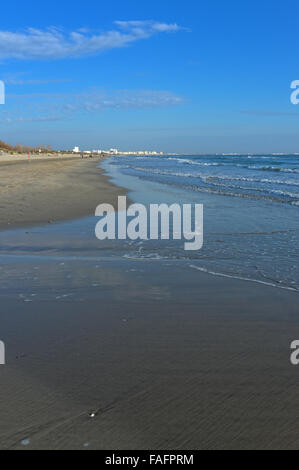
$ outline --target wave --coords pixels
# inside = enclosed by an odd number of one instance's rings
[[[226,185],[222,185],[225,189],[228,188],[232,189],[249,191],[253,191],[276,194],[278,195],[291,197],[292,198],[299,198],[299,193],[294,193],[277,189],[273,189],[260,187],[254,187],[229,185],[225,186]],[[211,184],[215,186],[221,186],[221,184],[217,184],[216,182],[211,181],[212,177],[211,179],[210,177],[205,179],[207,184]]]
[[[282,180],[266,178],[254,178],[243,176],[237,176],[215,175],[208,175],[210,176],[199,174],[200,177],[202,177],[214,179],[238,181],[254,182],[259,183],[274,184],[278,184],[295,186],[299,186],[299,181],[289,180]]]
[[[261,195],[257,194],[236,192],[231,191],[232,188],[238,190],[238,187],[231,187],[227,191],[225,187],[223,188],[216,189],[197,186],[186,186],[182,185],[181,187],[195,191],[202,192],[219,195],[234,197],[246,198],[258,200],[262,200],[281,203],[289,203],[297,206],[298,201],[294,201],[287,199],[283,199],[269,195],[265,194]],[[293,197],[299,197],[295,195],[294,195]],[[273,194],[279,194],[278,192]],[[250,188],[246,188],[247,190]]]
[[[273,202],[288,203],[298,207],[299,193],[299,180],[297,176],[299,169],[295,168],[279,168],[273,165],[264,166],[255,164],[245,165],[243,163],[219,162],[212,161],[210,162],[178,157],[169,157],[163,161],[159,160],[159,164],[154,167],[149,157],[145,157],[150,165],[141,163],[138,165],[138,159],[130,161],[123,162],[122,168],[134,171],[139,172],[139,177],[163,182],[167,184],[177,185],[183,188],[195,191],[228,196],[237,197],[268,200]],[[269,174],[261,173],[261,170],[279,171],[280,177]],[[226,167],[222,170],[212,170],[204,167]],[[259,170],[255,173],[249,173],[250,170]],[[179,165],[172,164],[173,161],[179,162]],[[169,161],[165,166],[165,160]]]
[[[286,172],[284,173],[299,173],[299,169],[295,168],[284,168],[272,166],[264,166],[254,165],[250,165],[246,168],[253,169],[255,169],[263,171]]]
[[[282,285],[280,281],[275,282],[271,282],[263,281],[256,279],[233,275],[212,271],[202,267],[200,267],[193,265],[189,265],[190,268],[213,275],[218,276],[230,278],[239,280],[253,282],[265,285],[271,287],[273,287],[292,291],[297,292],[299,292],[299,288],[295,287],[291,287],[286,285]]]
[[[185,163],[193,165],[204,166],[224,166],[237,167],[246,169],[250,169],[264,171],[282,172],[291,173],[295,173],[295,174],[299,173],[299,168],[291,168],[279,167],[271,165],[261,165],[255,164],[251,165],[243,163],[227,162],[201,162],[197,160],[188,159],[182,158],[170,157],[166,160],[173,160],[177,161],[181,163]]]
[[[271,184],[278,184],[292,186],[292,185],[299,186],[299,182],[283,181],[272,180],[266,179],[259,180],[258,178],[236,177],[229,176],[209,175],[205,175],[197,173],[176,172],[172,170],[159,170],[150,168],[139,167],[135,166],[130,168],[132,168],[138,171],[164,176],[170,176],[190,178],[200,178],[205,184],[209,184],[215,186],[223,186],[224,189],[229,189],[253,191],[277,194],[278,195],[285,196],[293,198],[299,198],[299,193],[294,193],[289,191],[285,191],[277,189],[266,188],[260,187],[254,187],[230,185],[221,185],[221,181],[235,181],[254,182],[258,183],[261,182]],[[219,184],[216,182],[219,181]]]
[[[179,158],[171,157],[170,157],[166,160],[173,160],[177,161],[181,163],[185,163],[193,165],[206,166],[226,166],[227,164],[228,163],[211,162],[213,163],[204,162],[200,162],[195,160]]]

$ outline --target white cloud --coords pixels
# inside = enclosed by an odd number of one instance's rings
[[[161,108],[180,105],[185,103],[186,99],[182,96],[169,91],[141,90],[130,90],[108,91],[97,88],[75,94],[43,93],[19,94],[7,94],[7,104],[3,118],[6,122],[27,121],[53,121],[70,119],[87,114],[94,113],[99,113],[108,109],[121,110],[129,110]]]
[[[52,27],[45,30],[30,28],[22,32],[0,31],[0,60],[9,59],[50,59],[73,58],[97,54],[103,51],[116,48],[125,47],[138,40],[148,38],[158,33],[176,32],[182,28],[176,24],[170,24],[151,21],[115,21],[115,28],[108,31],[94,33],[86,29],[80,29],[68,33],[57,28]]]
[[[116,25],[125,30],[129,30],[133,31],[137,34],[148,34],[150,35],[156,32],[170,32],[177,31],[184,28],[179,26],[175,23],[171,24],[155,22],[151,21],[115,21]]]
[[[174,93],[167,91],[139,90],[123,90],[110,92],[98,90],[95,90],[84,93],[71,99],[69,104],[78,110],[95,111],[101,110],[106,108],[123,109],[129,109],[165,107],[181,104],[185,101],[183,97]]]
[[[45,85],[54,84],[67,83],[71,82],[71,79],[56,79],[58,80],[52,79],[45,80],[39,79],[25,79],[11,78],[7,78],[9,79],[4,79],[5,84],[8,85]]]

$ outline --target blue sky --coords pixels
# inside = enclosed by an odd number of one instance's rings
[[[25,2],[13,1],[1,4],[0,49],[0,79],[6,83],[6,104],[0,106],[0,139],[15,143],[51,145],[55,148],[71,148],[76,145],[88,149],[117,147],[123,150],[144,149],[191,153],[236,152],[299,152],[299,108],[290,102],[290,83],[299,78],[299,72],[296,43],[299,19],[299,9],[295,1],[274,2],[265,0],[225,1],[121,1],[78,0],[43,1],[29,0]]]

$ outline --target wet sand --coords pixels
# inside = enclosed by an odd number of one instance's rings
[[[96,168],[102,158],[82,159],[76,156],[36,157],[29,161],[21,157],[11,157],[9,161],[5,157],[0,158],[0,229],[21,226],[27,226],[77,218],[93,214],[97,205],[103,202],[108,202],[117,205],[117,196],[127,192],[109,183],[102,170]]]
[[[299,368],[291,365],[289,359],[289,345],[291,340],[299,336],[299,324],[297,308],[297,294],[256,284],[217,278],[201,273],[187,272],[152,263],[134,265],[135,271],[128,272],[126,264],[111,263],[102,266],[99,275],[98,300],[77,302],[69,301],[25,302],[10,300],[1,304],[1,335],[7,345],[7,364],[1,368],[0,407],[0,447],[8,449],[298,449],[299,441],[299,426],[295,411],[299,405]]]

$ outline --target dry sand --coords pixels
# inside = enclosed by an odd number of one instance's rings
[[[29,161],[27,156],[0,156],[0,228],[9,228],[17,226],[32,225],[76,218],[93,214],[97,205],[103,202],[108,202],[116,205],[118,195],[125,194],[125,191],[112,185],[104,175],[102,169],[95,169],[102,158],[83,159],[79,156],[56,155],[47,157],[35,156]]]

